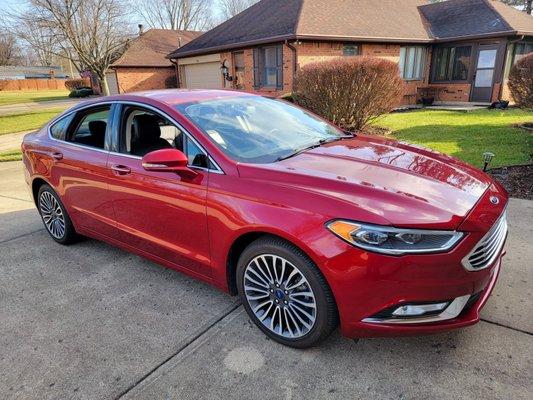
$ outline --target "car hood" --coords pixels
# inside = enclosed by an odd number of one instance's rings
[[[268,179],[273,180],[279,179],[282,185],[314,192],[348,202],[396,226],[427,227],[439,227],[445,229],[455,229],[474,206],[493,181],[488,175],[458,160],[431,150],[378,137],[360,135],[355,138],[331,143],[309,150],[280,162],[266,165],[239,165],[240,176],[258,177],[258,169],[269,170]],[[351,215],[336,215],[348,219]]]

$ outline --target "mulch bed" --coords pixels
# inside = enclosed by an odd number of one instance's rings
[[[500,181],[509,193],[511,197],[533,200],[533,164],[526,165],[512,166],[491,169],[487,172]]]

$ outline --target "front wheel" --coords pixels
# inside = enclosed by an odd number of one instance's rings
[[[286,241],[276,238],[265,237],[250,244],[240,256],[237,268],[237,286],[241,300],[249,316],[265,334],[278,342],[292,347],[303,348],[314,346],[328,336],[338,326],[338,313],[332,293],[326,281],[314,263],[300,250]]]

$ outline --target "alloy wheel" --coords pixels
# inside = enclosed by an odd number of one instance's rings
[[[39,199],[39,208],[43,220],[47,229],[52,236],[57,239],[62,239],[65,234],[65,218],[59,202],[53,195],[53,194],[47,191],[43,191]]]
[[[317,306],[314,293],[308,281],[299,269],[289,261],[279,256],[271,254],[263,254],[252,259],[246,267],[244,275],[244,289],[246,298],[253,313],[262,324],[272,332],[285,338],[294,339],[304,336],[312,329],[315,323]]]

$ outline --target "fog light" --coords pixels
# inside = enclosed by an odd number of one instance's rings
[[[436,312],[444,310],[447,306],[449,302],[442,302],[444,303],[422,304],[406,305],[398,307],[397,309],[393,311],[392,315],[394,316],[401,317],[418,316]]]

